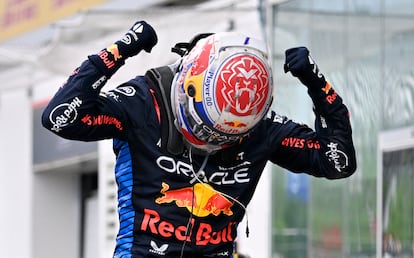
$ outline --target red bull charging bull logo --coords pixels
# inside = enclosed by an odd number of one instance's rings
[[[119,45],[114,44],[110,46],[109,46],[106,50],[112,54],[115,62],[116,61],[117,61],[122,58],[122,56],[119,51],[118,46]]]
[[[155,202],[159,204],[170,203],[174,202],[178,207],[187,208],[188,211],[194,215],[200,217],[205,217],[211,214],[217,216],[222,213],[228,216],[234,215],[231,209],[233,202],[232,202],[214,189],[214,188],[207,184],[197,183],[193,186],[183,188],[179,189],[169,189],[169,185],[165,183],[162,183],[162,188],[160,193],[164,195],[156,199]]]

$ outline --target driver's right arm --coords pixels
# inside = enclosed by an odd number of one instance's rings
[[[125,129],[126,117],[123,106],[113,98],[108,97],[106,93],[101,93],[101,89],[107,81],[107,75],[103,74],[91,61],[87,60],[69,76],[66,83],[61,87],[57,91],[44,110],[42,116],[42,123],[45,128],[62,137],[68,139],[87,141],[92,141],[116,137],[123,138]]]
[[[106,48],[102,49],[98,54],[91,55],[85,62],[70,75],[67,81],[57,92],[45,109],[42,115],[42,123],[45,128],[62,137],[75,140],[90,141],[117,137],[118,138],[125,138],[125,124],[127,120],[131,104],[138,113],[142,107],[139,98],[131,98],[123,102],[120,99],[122,94],[118,95],[113,91],[106,94],[100,91],[110,77],[124,64],[127,58],[135,56],[142,50],[150,52],[157,42],[157,36],[155,30],[149,24],[144,21],[138,21],[130,28],[122,38]],[[136,99],[138,103],[133,103]]]

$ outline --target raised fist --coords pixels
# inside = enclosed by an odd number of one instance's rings
[[[119,50],[119,54],[125,59],[137,55],[141,50],[145,50],[147,52],[151,52],[152,48],[157,44],[158,39],[155,31],[152,26],[144,21],[138,21],[132,26],[122,38],[115,43]]]
[[[321,85],[325,84],[325,80],[324,76],[320,73],[317,65],[311,56],[309,50],[305,47],[297,47],[286,50],[285,55],[286,59],[285,60],[284,69],[285,73],[290,71],[292,75],[296,77],[305,85],[309,87],[315,86],[318,87]]]

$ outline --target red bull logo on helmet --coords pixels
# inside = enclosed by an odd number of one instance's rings
[[[207,184],[196,183],[194,186],[187,187],[179,189],[170,189],[168,183],[162,183],[162,188],[160,193],[164,195],[156,199],[155,202],[159,204],[170,203],[175,203],[178,207],[185,208],[191,213],[196,216],[201,217],[205,217],[211,214],[215,216],[222,214],[229,216],[233,215],[231,208],[233,206],[233,202],[232,202],[224,196],[215,190],[214,188]]]
[[[236,128],[247,127],[247,124],[237,120],[233,121],[225,121],[224,124],[230,127]]]

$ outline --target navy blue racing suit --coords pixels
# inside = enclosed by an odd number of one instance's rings
[[[237,145],[217,152],[209,156],[184,151],[179,155],[168,154],[160,147],[161,133],[159,107],[145,77],[139,76],[107,92],[100,91],[110,76],[87,59],[70,75],[66,84],[59,89],[43,112],[42,121],[44,127],[63,138],[84,141],[94,141],[113,138],[113,148],[116,156],[115,175],[118,186],[118,201],[120,226],[116,241],[114,257],[193,257],[232,257],[234,243],[237,233],[237,227],[246,212],[245,208],[251,199],[263,170],[268,161],[294,172],[332,179],[344,178],[354,174],[356,163],[348,111],[341,98],[332,88],[321,87],[320,91],[309,92],[315,106],[315,131],[307,126],[288,119],[273,112]]]

